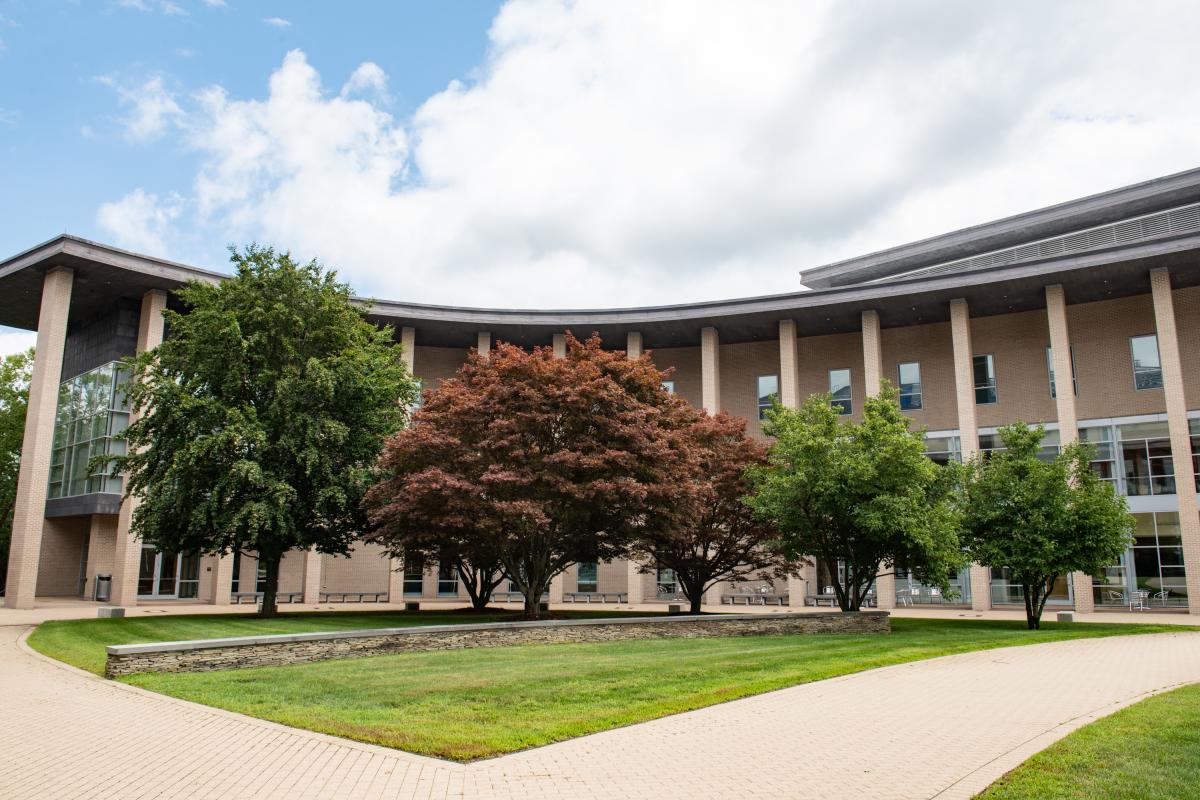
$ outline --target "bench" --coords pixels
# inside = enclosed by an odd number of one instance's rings
[[[626,602],[627,594],[622,592],[566,592],[563,597],[564,601],[573,603],[580,602],[590,603],[596,601],[603,604],[609,602],[610,598],[613,602],[620,604]]]
[[[511,591],[504,591],[502,592],[494,592],[492,596],[493,600],[500,602],[524,602],[524,595],[519,592]],[[548,593],[543,593],[541,598],[543,601],[548,600]]]
[[[837,607],[838,603],[836,596],[832,595],[808,595],[805,600],[805,605],[811,605],[815,607],[819,607],[823,604],[827,604],[832,608]]]
[[[723,594],[721,598],[721,604],[737,605],[740,603],[748,606],[753,605],[775,605],[786,606],[789,602],[789,595],[785,594],[757,593],[735,593],[731,594]]]
[[[320,602],[336,603],[359,602],[357,603],[371,602],[378,603],[387,601],[388,597],[388,592],[324,592],[319,595]]]
[[[232,604],[240,605],[247,600],[253,603],[261,603],[263,596],[263,592],[234,592],[230,594]],[[303,592],[278,592],[276,596],[276,602],[280,604],[293,604],[303,602]]]

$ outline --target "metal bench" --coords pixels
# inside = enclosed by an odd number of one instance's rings
[[[734,605],[743,604],[748,606],[753,605],[774,605],[787,606],[789,601],[789,595],[785,594],[763,593],[746,593],[723,594],[720,603]]]
[[[232,604],[241,605],[244,601],[248,601],[252,603],[261,603],[263,596],[263,592],[234,592],[230,595]],[[280,604],[293,604],[303,602],[303,592],[278,592],[276,596],[276,602]]]
[[[498,602],[524,602],[524,595],[519,592],[508,591],[502,592],[493,592],[493,599]],[[541,597],[543,601],[548,600],[548,593],[543,593]]]
[[[617,604],[626,602],[627,594],[620,592],[568,592],[564,594],[564,602],[570,602],[574,603],[579,602],[589,603],[596,601],[603,604],[609,602],[610,599]]]
[[[372,602],[376,603],[385,602],[388,598],[388,592],[327,592],[319,594],[320,602],[338,603],[359,602],[357,603]]]
[[[826,604],[832,608],[838,605],[836,596],[832,595],[810,595],[806,597],[805,605],[811,605],[817,607]]]

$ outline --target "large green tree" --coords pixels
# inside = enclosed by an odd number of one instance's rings
[[[35,352],[31,349],[24,352],[6,356],[0,363],[0,595],[4,592],[21,450],[23,443],[25,418],[27,407],[29,383]]]
[[[830,565],[831,579],[841,609],[860,610],[879,573],[900,563],[924,581],[947,588],[949,577],[964,561],[958,537],[959,515],[953,470],[937,465],[924,455],[923,432],[909,429],[909,421],[900,413],[897,390],[886,384],[878,396],[866,400],[861,424],[840,416],[829,394],[812,396],[797,410],[777,406],[769,411],[765,431],[775,438],[766,465],[750,470],[754,489],[747,502],[780,530],[779,547],[793,560],[815,556]]]
[[[1038,629],[1046,601],[1057,577],[1077,571],[1093,574],[1118,561],[1130,542],[1135,523],[1121,496],[1089,467],[1095,451],[1091,444],[1070,443],[1051,462],[1038,458],[1045,429],[1018,423],[999,430],[1005,448],[969,463],[965,494],[964,543],[974,560],[988,567],[1009,569],[1012,581],[1023,588],[1028,628]]]
[[[368,495],[373,537],[401,556],[412,547],[428,553],[496,553],[503,571],[524,594],[526,616],[538,617],[540,599],[554,577],[576,562],[620,558],[649,517],[672,512],[680,485],[690,477],[695,464],[688,458],[680,423],[689,412],[685,404],[662,389],[662,376],[647,356],[631,360],[623,353],[603,350],[598,336],[581,343],[568,333],[566,357],[556,358],[551,347],[541,347],[529,352],[508,344],[500,344],[487,359],[473,353],[456,375],[428,393],[411,426],[390,439],[382,462],[388,476]]]
[[[375,463],[385,438],[402,426],[417,392],[389,328],[379,329],[365,320],[365,310],[351,302],[350,288],[314,261],[303,265],[269,247],[252,246],[231,256],[237,274],[221,283],[192,282],[177,293],[187,312],[165,311],[169,335],[160,346],[136,359],[130,397],[140,416],[127,431],[129,454],[115,459],[127,475],[126,494],[142,496],[133,518],[133,530],[161,549],[210,553],[253,552],[266,569],[262,616],[275,615],[280,561],[288,550],[313,548],[322,553],[345,554],[366,527],[360,499],[375,479]]]

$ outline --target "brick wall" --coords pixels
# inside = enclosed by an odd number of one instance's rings
[[[771,375],[780,376],[780,356],[778,339],[769,341],[720,345],[720,359],[721,399],[722,409],[733,415],[747,419],[747,431],[750,435],[762,436],[762,428],[758,416],[757,380],[759,376]]]
[[[349,557],[325,555],[323,559],[321,590],[329,592],[386,592],[388,588],[389,560],[382,547],[376,544],[361,543],[353,547]]]
[[[144,672],[193,672],[291,664],[358,656],[533,644],[592,642],[621,640],[774,635],[881,634],[890,632],[890,616],[885,612],[726,615],[547,622],[526,622],[408,628],[326,634],[301,634],[225,640],[220,645],[203,647],[187,646],[123,645],[108,648],[107,678]]]
[[[798,373],[799,397],[802,402],[814,394],[828,393],[829,389],[829,373],[831,369],[849,368],[851,372],[853,419],[860,420],[865,397],[863,352],[861,332],[798,338]]]
[[[882,329],[882,367],[883,377],[898,386],[898,364],[913,362],[919,363],[923,394],[921,410],[905,412],[905,416],[912,420],[912,428],[924,427],[930,430],[945,430],[958,428],[958,416],[955,396],[953,346],[949,323],[940,323]]]
[[[1156,332],[1151,296],[1147,294],[1114,300],[1067,306],[1068,331],[1075,357],[1079,391],[1077,402],[1077,415],[1080,420],[1165,412],[1165,400],[1161,389],[1136,391],[1134,385],[1129,337]],[[1189,352],[1181,340],[1181,352],[1185,354],[1184,375],[1187,382]],[[1178,325],[1185,331],[1184,338],[1195,334],[1187,332],[1185,320],[1181,318]]]
[[[467,360],[468,348],[427,347],[417,345],[414,350],[413,374],[421,380],[424,388],[436,388],[437,383],[444,378],[453,377],[457,371]]]
[[[649,351],[653,362],[660,370],[672,368],[676,371],[667,378],[675,382],[675,393],[693,406],[702,407],[701,366],[701,351],[699,347],[680,347],[678,348],[660,348]]]
[[[39,596],[71,596],[79,594],[79,584],[80,570],[89,529],[89,517],[46,518],[43,532],[35,593]]]

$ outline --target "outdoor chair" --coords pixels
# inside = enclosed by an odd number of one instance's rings
[[[1150,592],[1143,590],[1138,590],[1131,593],[1129,604],[1130,611],[1141,611],[1150,610],[1148,603]]]

